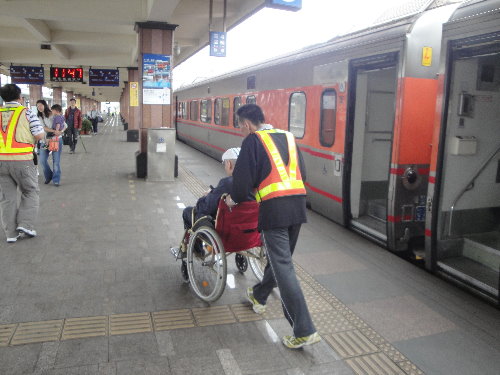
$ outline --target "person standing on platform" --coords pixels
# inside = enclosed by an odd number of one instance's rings
[[[16,242],[21,233],[34,238],[37,234],[34,228],[39,206],[39,191],[36,162],[34,151],[34,145],[38,140],[42,140],[46,134],[35,113],[22,105],[21,89],[16,84],[6,84],[0,90],[0,95],[4,101],[4,106],[0,108],[1,117],[0,130],[0,208],[1,222],[9,244]],[[21,193],[21,198],[18,206],[18,189]]]
[[[76,99],[72,98],[70,101],[70,107],[66,109],[64,116],[66,120],[66,124],[68,125],[67,132],[69,139],[70,152],[72,155],[75,151],[76,146],[79,132],[81,128],[82,124],[82,115],[80,110],[76,106]]]
[[[98,131],[98,126],[99,116],[101,116],[101,114],[99,110],[97,109],[97,105],[95,104],[92,105],[92,110],[87,113],[87,116],[91,121],[93,129],[93,134],[96,135]]]
[[[284,315],[292,327],[293,335],[283,337],[282,342],[287,348],[296,349],[319,342],[321,338],[317,332],[313,323],[293,265],[292,258],[302,223],[306,223],[306,192],[303,181],[305,177],[305,166],[294,137],[290,132],[275,129],[270,125],[265,123],[264,115],[260,107],[254,104],[248,104],[238,108],[237,115],[244,138],[240,154],[233,172],[233,186],[230,195],[226,197],[226,204],[231,207],[242,201],[250,192],[255,191],[256,200],[260,201],[259,220],[259,229],[267,250],[268,263],[264,271],[263,281],[247,289],[247,297],[256,313],[264,313],[268,296],[276,286],[279,288]]]

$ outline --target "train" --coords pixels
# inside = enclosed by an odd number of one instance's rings
[[[419,0],[394,9],[372,26],[245,68],[178,89],[174,92],[176,133],[179,140],[215,158],[219,158],[227,148],[240,145],[243,139],[238,127],[236,111],[244,103],[255,103],[262,107],[268,124],[294,133],[307,168],[307,201],[311,209],[339,224],[343,225],[396,253],[414,253],[428,269],[469,288],[495,303],[499,304],[500,267],[500,0]]]

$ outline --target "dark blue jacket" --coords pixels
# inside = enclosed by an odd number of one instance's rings
[[[205,196],[198,199],[196,206],[196,219],[197,219],[203,216],[210,215],[215,219],[220,198],[225,193],[231,193],[233,177],[229,176],[231,177],[222,178],[216,187],[211,189],[211,191]]]

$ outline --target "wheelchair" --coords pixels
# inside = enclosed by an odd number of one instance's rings
[[[210,216],[204,216],[195,221],[190,229],[186,229],[179,247],[170,249],[176,258],[182,260],[181,271],[184,280],[189,283],[195,294],[202,300],[206,302],[213,302],[220,298],[225,289],[227,274],[227,257],[234,253],[237,268],[241,272],[245,272],[249,265],[257,280],[262,280],[267,260],[265,246],[257,229],[259,204],[255,201],[242,202],[230,209],[225,203],[225,194],[220,199],[215,220]]]

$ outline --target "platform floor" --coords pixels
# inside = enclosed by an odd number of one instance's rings
[[[126,142],[126,132],[112,117],[96,136],[82,138],[88,152],[78,143],[76,155],[69,155],[67,145],[62,156],[62,186],[44,185],[40,175],[41,203],[37,237],[7,244],[0,233],[0,374],[287,374],[444,374],[483,375],[500,373],[500,311],[455,286],[424,271],[336,224],[310,211],[308,224],[303,226],[295,256],[296,268],[315,323],[324,340],[316,345],[295,351],[284,348],[279,338],[291,331],[281,311],[277,292],[270,301],[268,311],[263,317],[254,314],[244,299],[244,290],[256,281],[251,273],[240,274],[231,258],[227,287],[221,299],[209,307],[197,299],[181,278],[179,266],[167,249],[178,242],[182,233],[181,211],[184,206],[193,204],[210,184],[215,185],[224,173],[220,163],[180,143],[175,144],[179,158],[179,177],[172,183],[149,182],[135,177],[135,153],[139,144]]]

